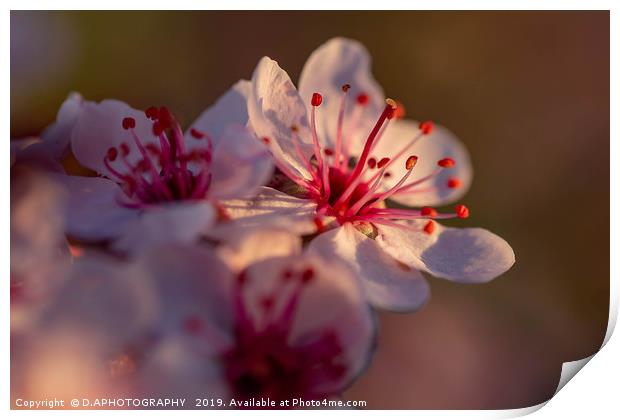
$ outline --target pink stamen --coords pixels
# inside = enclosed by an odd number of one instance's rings
[[[318,137],[316,126],[316,110],[319,105],[323,101],[321,96],[321,101],[314,101],[315,94],[313,94],[312,108],[311,115],[311,124],[312,138],[314,149],[314,153],[317,160],[318,168],[318,173],[323,173],[323,169],[324,163],[322,158],[321,149]],[[318,105],[314,105],[314,103],[318,103]],[[321,94],[316,93],[317,96]]]
[[[384,165],[379,166],[380,170],[377,175],[373,177],[374,181],[368,191],[356,202],[352,206],[347,212],[347,216],[349,217],[357,213],[366,202],[373,196],[375,192],[379,187],[383,178],[384,173],[387,167],[387,163]],[[384,162],[387,159],[388,164],[390,159],[385,158],[380,162]]]
[[[343,94],[341,98],[341,101],[338,115],[337,128],[335,150],[334,158],[335,166],[340,166],[340,158],[342,143],[342,139],[343,123],[346,106],[347,96],[350,87],[349,83],[342,86]]]
[[[207,148],[197,148],[186,155],[183,134],[179,124],[166,107],[149,107],[145,112],[146,117],[153,122],[152,128],[153,134],[159,138],[159,147],[153,143],[145,144],[135,131],[136,121],[131,117],[123,118],[121,124],[124,129],[129,131],[142,159],[133,164],[127,159],[131,148],[125,143],[121,143],[118,148],[110,148],[103,160],[105,166],[121,185],[126,197],[116,199],[120,204],[129,208],[141,208],[154,203],[190,199],[201,199],[206,197],[211,180],[210,167],[212,156],[212,143],[207,134],[194,129],[190,130],[190,134],[197,139],[207,138]],[[189,161],[196,162],[200,170],[195,174],[186,167]],[[113,165],[119,155],[121,163],[125,168],[126,174]],[[171,133],[172,142],[166,134],[166,129]]]
[[[389,98],[386,102],[386,106],[368,137],[361,155],[353,171],[349,177],[348,182],[354,181],[361,173],[365,165],[374,141],[379,131],[385,122],[392,116],[395,109],[396,109],[396,105],[394,101]]]
[[[378,196],[373,198],[376,203],[381,202],[385,200],[397,192],[402,185],[407,179],[410,175],[418,160],[417,156],[410,156],[406,162],[406,169],[407,171],[405,175],[391,188]]]

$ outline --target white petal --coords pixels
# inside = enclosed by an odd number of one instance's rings
[[[400,261],[427,272],[434,276],[465,283],[478,283],[490,281],[507,271],[515,263],[515,255],[509,244],[503,239],[487,230],[479,228],[456,228],[444,227],[437,223],[434,232],[429,235],[422,231],[426,221],[413,221],[405,224],[414,228],[419,228],[419,233],[388,226],[378,226],[379,234],[376,239],[377,243],[387,252]]]
[[[83,97],[78,93],[75,92],[70,94],[60,107],[55,122],[47,128],[41,135],[42,141],[46,146],[52,157],[56,159],[61,159],[68,150],[71,138],[72,131],[79,117],[85,103]]]
[[[265,146],[256,137],[250,130],[240,125],[230,125],[222,134],[214,149],[211,171],[213,176],[209,191],[211,197],[219,199],[246,198],[255,194],[259,187],[267,183],[273,172],[272,158]]]
[[[123,102],[115,100],[105,100],[100,103],[85,103],[75,125],[72,134],[72,149],[75,156],[81,164],[103,175],[112,176],[105,166],[104,161],[109,148],[114,147],[118,148],[121,143],[125,143],[131,148],[127,159],[133,164],[142,158],[129,130],[122,129],[122,120],[127,117],[133,117],[136,124],[135,131],[141,141],[145,145],[149,143],[159,144],[152,131],[152,124],[146,117],[144,112],[133,109]],[[125,168],[120,162],[120,157],[111,165],[122,173],[126,172]]]
[[[321,234],[310,243],[309,249],[327,258],[339,257],[348,263],[362,283],[367,297],[372,305],[382,309],[397,311],[414,311],[418,309],[428,300],[430,293],[429,287],[426,281],[419,271],[401,264],[389,255],[384,252],[376,242],[348,223],[341,227]]]
[[[409,156],[414,155],[418,157],[417,163],[405,185],[420,179],[429,175],[438,168],[437,162],[443,158],[450,157],[456,161],[456,165],[451,168],[443,168],[438,176],[414,188],[419,190],[429,189],[429,191],[415,192],[395,195],[390,198],[399,203],[411,206],[435,206],[453,202],[463,196],[469,188],[472,178],[472,167],[467,150],[454,134],[444,127],[435,124],[433,131],[428,135],[423,136],[388,168],[391,173],[391,182],[385,184],[388,188],[395,184],[406,173],[405,162]],[[393,157],[415,137],[419,131],[417,122],[406,120],[392,121],[372,154],[378,157]],[[461,186],[454,189],[448,188],[448,180],[454,177],[460,180]]]
[[[150,353],[140,371],[137,379],[138,383],[137,387],[140,391],[140,396],[145,398],[155,396],[166,398],[177,398],[181,394],[186,400],[186,406],[190,401],[194,405],[197,398],[203,401],[205,395],[215,398],[215,407],[207,407],[217,409],[217,399],[220,398],[229,401],[230,396],[227,382],[221,371],[221,362],[217,353],[213,354],[208,350],[198,349],[193,340],[181,335],[165,336]]]
[[[218,348],[230,345],[233,324],[232,297],[233,274],[225,264],[209,248],[183,245],[164,245],[150,250],[139,258],[139,265],[152,278],[155,291],[158,320],[155,325],[158,332],[168,336],[184,336],[195,343],[196,350],[214,351]],[[188,329],[188,319],[198,324],[194,330]]]
[[[298,234],[307,234],[316,231],[314,220],[316,212],[316,203],[311,200],[297,198],[268,187],[261,187],[254,198],[247,200],[228,200],[220,203],[230,220],[218,224],[208,235],[225,240],[233,229],[247,229],[260,227],[283,228]]]
[[[345,367],[345,374],[336,381],[321,381],[312,391],[340,391],[350,383],[368,364],[374,345],[375,326],[373,317],[362,290],[353,273],[347,266],[332,257],[323,258],[315,254],[308,254],[300,256],[282,257],[265,260],[247,268],[243,291],[244,301],[252,320],[259,330],[269,324],[269,320],[282,314],[282,310],[289,301],[297,280],[291,279],[287,281],[283,279],[283,273],[289,269],[297,276],[309,267],[314,273],[313,280],[301,288],[301,292],[288,335],[288,343],[293,347],[301,347],[311,343],[325,333],[334,333],[344,353],[334,359]],[[265,316],[265,310],[261,303],[266,296],[274,298],[273,313],[269,316]]]
[[[211,203],[207,201],[184,201],[175,203],[160,205],[145,209],[138,218],[127,224],[122,234],[114,244],[114,248],[126,253],[140,253],[152,247],[165,243],[191,243],[195,241],[211,227],[215,221],[216,213]]]
[[[133,340],[138,338],[153,321],[157,313],[153,295],[145,277],[131,266],[104,256],[90,257],[85,256],[75,261],[66,284],[57,295],[53,305],[45,314],[41,327],[45,329],[56,329],[73,328],[95,332],[114,341],[117,346],[116,350],[120,351]]]
[[[270,142],[269,146],[275,158],[283,164],[292,168],[294,172],[300,174],[307,179],[310,179],[310,175],[303,165],[303,160],[297,156],[294,145],[291,127],[297,126],[301,150],[308,159],[312,154],[311,139],[306,106],[286,72],[279,67],[277,62],[264,56],[259,62],[253,74],[251,82],[252,86],[248,100],[248,112],[251,125],[259,138],[268,138]]]
[[[116,197],[123,194],[122,190],[112,181],[102,178],[58,175],[57,178],[69,194],[66,209],[66,230],[69,235],[84,240],[101,240],[113,238],[121,234],[129,223],[138,217],[138,211],[126,208],[118,204]]]
[[[359,42],[344,38],[333,38],[314,51],[307,60],[301,73],[299,84],[299,91],[304,103],[309,103],[313,93],[317,92],[322,94],[324,100],[318,110],[317,122],[321,136],[331,148],[335,143],[338,114],[343,93],[342,86],[346,84],[350,84],[349,99],[345,112],[344,126],[346,130],[359,94],[364,93],[368,95],[369,100],[365,107],[359,123],[359,128],[351,143],[352,150],[358,154],[371,129],[375,124],[385,105],[385,97],[381,87],[372,76],[371,69],[371,57],[365,47]]]
[[[211,137],[214,142],[218,142],[227,127],[232,124],[247,125],[248,121],[247,105],[247,101],[251,87],[251,83],[246,80],[239,80],[236,84],[231,87],[225,94],[218,98],[213,106],[205,110],[189,128],[194,128]],[[185,136],[189,145],[196,142],[193,141],[189,130],[187,130]]]
[[[279,256],[296,255],[301,253],[302,244],[299,236],[294,234],[283,228],[257,228],[253,229],[243,229],[231,230],[231,234],[227,236],[226,241],[218,250],[218,255],[224,259],[233,270],[239,272],[249,265],[269,258]]]

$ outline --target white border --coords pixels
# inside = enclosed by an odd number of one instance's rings
[[[318,415],[330,418],[340,417],[373,418],[377,415],[404,418],[504,418],[521,416],[535,412],[531,418],[545,419],[559,417],[565,419],[582,418],[586,415],[596,419],[614,418],[618,415],[617,376],[620,371],[619,355],[620,343],[617,338],[611,338],[618,314],[618,280],[620,276],[617,239],[620,233],[617,219],[612,218],[610,232],[611,240],[611,285],[610,320],[603,350],[594,356],[576,381],[570,381],[561,392],[546,404],[514,410],[470,411],[344,411],[332,412],[296,411],[294,415],[313,419]],[[612,1],[593,0],[587,1],[565,0],[547,1],[523,0],[518,2],[464,1],[455,0],[430,2],[397,0],[388,3],[362,0],[341,1],[337,3],[332,0],[317,0],[305,2],[291,2],[264,0],[259,2],[232,0],[211,3],[188,0],[175,0],[174,5],[178,10],[195,10],[205,5],[215,10],[248,9],[261,10],[284,9],[294,10],[315,9],[335,10],[354,8],[370,10],[379,6],[392,10],[416,9],[421,10],[439,10],[443,9],[464,10],[463,6],[476,10],[490,9],[503,10],[543,10],[548,9],[611,10],[611,138],[616,140],[611,142],[610,164],[619,157],[617,141],[618,127],[616,122],[618,97],[617,75],[619,71],[618,60],[618,26],[620,22]],[[127,417],[171,418],[179,413],[152,410],[147,413],[124,411],[120,412],[100,411],[10,411],[9,415],[15,418],[30,418],[42,415],[51,418],[109,418],[112,414]],[[165,10],[173,4],[159,0],[135,2],[115,0],[82,2],[62,0],[54,2],[55,8],[92,10],[101,9],[146,9]],[[1,340],[3,377],[0,381],[0,406],[9,412],[9,355],[8,332],[4,329]],[[274,411],[270,412],[212,412],[190,411],[183,414],[191,417],[203,419],[207,416],[221,418],[235,418],[247,416],[262,418],[290,418],[291,413]],[[2,278],[9,279],[9,206],[5,204],[0,210],[4,221],[2,225]],[[10,66],[4,65],[2,69],[6,90],[0,127],[4,133],[9,133],[10,111]],[[8,9],[2,19],[2,57],[10,57],[10,15]],[[49,1],[7,1],[9,9],[49,9]],[[9,197],[10,168],[5,154],[1,181],[2,197]],[[9,294],[2,291],[2,326],[9,326]],[[618,190],[611,190],[611,214],[620,215]],[[619,185],[620,178],[617,166],[611,164],[611,185]],[[578,362],[566,366],[572,369],[583,364]],[[9,148],[7,143],[3,152]],[[569,370],[563,370],[564,376]]]

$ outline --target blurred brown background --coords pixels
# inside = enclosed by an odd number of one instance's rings
[[[474,185],[464,201],[471,209],[472,217],[456,224],[486,227],[507,239],[516,251],[517,263],[508,273],[490,284],[469,286],[431,279],[433,298],[421,312],[409,315],[382,313],[379,347],[371,369],[344,397],[367,400],[370,408],[519,408],[548,400],[557,386],[562,362],[583,358],[600,348],[607,324],[609,295],[609,12],[152,12],[11,12],[11,139],[36,134],[54,119],[57,109],[69,91],[79,91],[88,99],[118,98],[138,107],[165,103],[187,124],[239,78],[249,78],[258,58],[269,54],[296,80],[305,60],[315,47],[333,36],[348,36],[362,41],[374,57],[374,73],[388,95],[403,102],[411,118],[435,120],[453,130],[469,148],[475,166]]]

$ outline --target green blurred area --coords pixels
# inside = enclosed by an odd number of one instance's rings
[[[378,352],[368,373],[344,397],[369,400],[369,408],[514,408],[534,405],[550,397],[557,386],[562,362],[587,357],[600,347],[607,326],[609,286],[609,12],[11,12],[11,139],[37,134],[52,121],[59,106],[70,91],[78,91],[88,99],[119,98],[138,108],[165,104],[187,125],[239,78],[248,78],[262,55],[273,57],[296,81],[307,55],[332,36],[352,37],[366,44],[373,57],[373,71],[388,96],[401,100],[411,118],[433,120],[452,129],[468,147],[474,164],[474,185],[464,201],[471,210],[472,218],[454,223],[460,226],[484,226],[505,238],[514,248],[518,261],[511,271],[489,285],[460,285],[432,279],[432,300],[419,314],[382,314]]]

